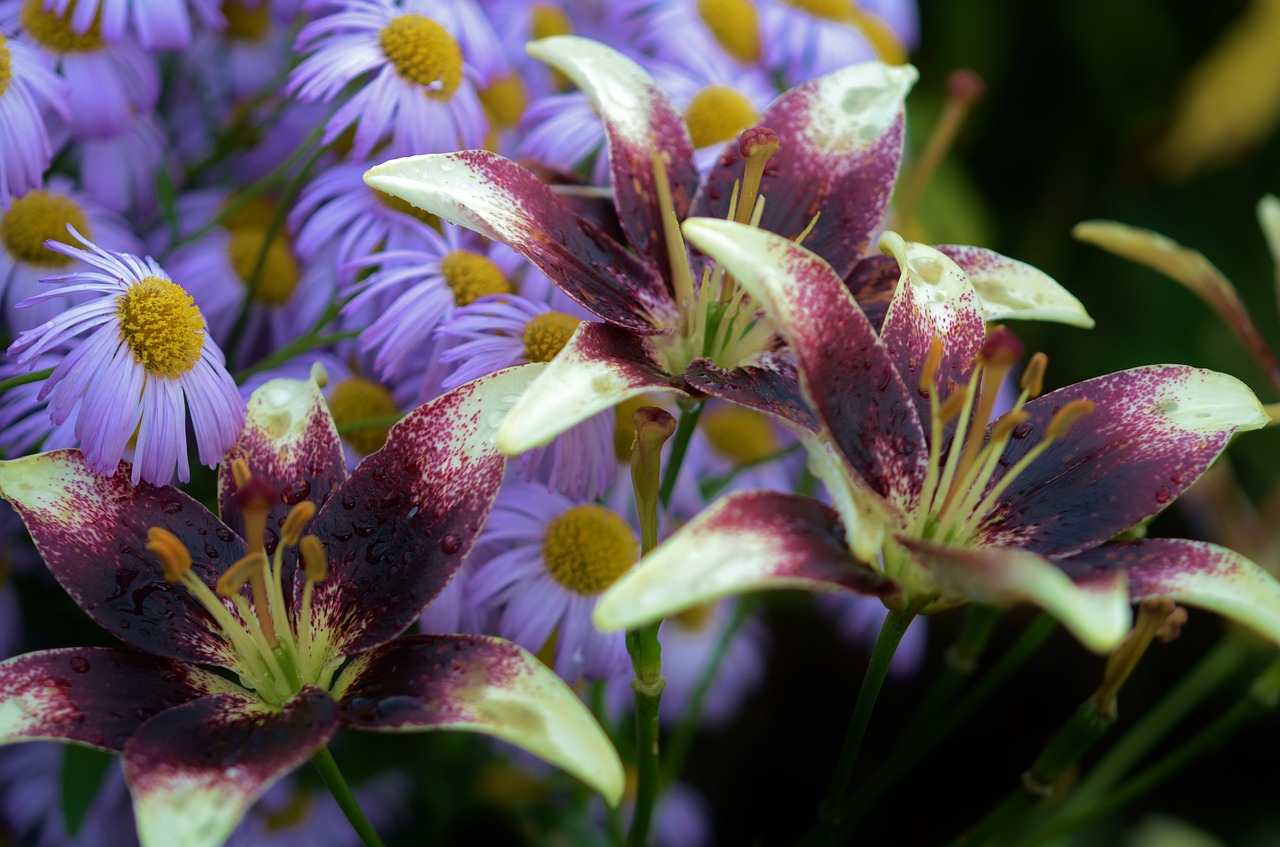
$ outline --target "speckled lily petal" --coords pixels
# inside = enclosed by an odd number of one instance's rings
[[[143,847],[217,847],[223,843],[251,805],[274,782],[308,761],[331,737],[338,724],[336,702],[325,692],[310,685],[279,709],[267,705],[250,695],[217,694],[168,710],[144,724],[126,745],[123,754],[124,771],[133,799],[139,837]]]
[[[559,36],[528,43],[527,52],[563,72],[585,93],[604,122],[608,139],[611,183],[620,222],[637,255],[648,258],[661,267],[668,282],[671,278],[661,219],[665,211],[658,202],[652,157],[658,155],[666,169],[677,219],[684,219],[699,181],[686,123],[669,99],[644,69],[616,50],[594,40],[571,36]]]
[[[1072,399],[1090,399],[1097,405],[1094,412],[1078,422],[1017,477],[980,530],[984,543],[999,546],[1022,546],[1051,557],[1070,555],[1099,544],[1163,509],[1206,470],[1236,431],[1261,428],[1270,420],[1252,392],[1240,380],[1225,374],[1182,366],[1156,365],[1106,375],[1044,395],[1023,407],[1029,418],[1016,432],[1000,464],[1009,468],[1039,442],[1054,412]]]
[[[863,594],[883,596],[895,592],[896,585],[853,557],[845,535],[845,529],[836,512],[812,498],[770,491],[745,491],[723,497],[653,550],[602,595],[592,617],[598,629],[609,631],[636,628],[691,607],[732,595],[767,589],[800,588],[811,590],[843,589]]]
[[[1267,373],[1275,386],[1280,387],[1280,364],[1274,352],[1258,330],[1234,285],[1201,253],[1183,246],[1156,232],[1111,221],[1085,221],[1073,228],[1072,234],[1078,239],[1155,270],[1186,287],[1218,313]]]
[[[1109,579],[1089,578],[1076,582],[1049,560],[1028,551],[1015,548],[986,547],[977,549],[948,547],[904,538],[903,543],[932,574],[946,594],[962,596],[979,603],[1001,605],[1028,602],[1043,608],[1055,617],[1087,648],[1104,654],[1115,648],[1129,631],[1132,615],[1125,579],[1119,573]]]
[[[937,250],[951,258],[966,273],[978,294],[988,321],[1017,320],[1045,320],[1088,329],[1094,327],[1094,321],[1079,301],[1049,275],[1033,266],[985,248],[960,245],[936,245]]]
[[[504,474],[505,459],[496,446],[496,432],[507,412],[545,366],[534,364],[503,370],[464,385],[414,410],[390,430],[385,447],[364,459],[318,513],[309,529],[324,543],[329,565],[329,577],[314,588],[313,617],[315,629],[331,638],[335,655],[347,655],[383,644],[407,629],[458,570],[486,521]]]
[[[816,432],[821,427],[800,387],[798,375],[793,364],[775,353],[762,353],[753,358],[751,363],[730,370],[718,367],[706,359],[695,359],[686,369],[684,376],[690,386],[706,394],[773,415],[806,430]]]
[[[881,330],[881,337],[911,393],[921,420],[931,420],[930,398],[919,391],[920,376],[935,337],[942,341],[942,356],[934,383],[940,403],[969,381],[977,354],[986,338],[986,325],[977,294],[963,270],[945,255],[927,245],[906,241],[895,232],[886,232],[881,239],[881,248],[896,260],[904,271]]]
[[[796,87],[779,97],[760,118],[759,125],[776,131],[781,146],[767,166],[760,190],[766,201],[760,227],[794,240],[818,214],[817,223],[803,244],[828,262],[843,277],[869,249],[872,239],[881,226],[894,189],[902,153],[904,98],[918,77],[915,68],[871,62],[846,67]],[[692,215],[726,218],[734,182],[743,179],[743,162],[736,142],[731,142],[695,197]]]
[[[42,739],[68,741],[118,753],[141,724],[162,711],[211,693],[242,691],[230,681],[195,666],[129,650],[114,648],[87,647],[44,651],[18,656],[0,664],[0,743]]]
[[[346,464],[341,444],[320,387],[312,380],[277,379],[269,381],[254,391],[247,406],[245,424],[240,436],[228,451],[219,469],[218,482],[219,507],[222,520],[240,535],[244,535],[244,522],[235,498],[236,487],[231,467],[233,461],[243,459],[253,475],[263,479],[281,496],[268,519],[266,545],[268,554],[274,552],[279,529],[293,505],[308,499],[320,508],[346,476]]]
[[[897,262],[891,256],[871,255],[858,262],[845,278],[845,283],[872,325],[878,332],[882,326],[901,274]]]
[[[646,339],[604,324],[584,322],[507,416],[498,433],[498,446],[506,455],[517,455],[548,443],[558,435],[595,414],[633,396],[648,393],[683,393],[678,380],[665,373],[656,360],[651,346]]]
[[[910,509],[918,498],[926,472],[928,454],[921,422],[913,404],[914,388],[909,389],[899,375],[889,351],[864,316],[843,281],[820,258],[780,236],[759,229],[720,220],[698,218],[687,221],[683,229],[689,241],[724,265],[762,308],[775,318],[795,355],[806,392],[835,443],[875,492]]]
[[[338,679],[335,687],[342,723],[356,729],[384,732],[439,730],[477,732],[510,742],[579,778],[616,806],[622,795],[624,778],[621,762],[610,741],[578,696],[552,671],[531,654],[516,645],[498,638],[466,635],[420,635],[397,640],[356,658]]]
[[[551,190],[526,169],[494,153],[474,151],[416,156],[389,161],[366,171],[365,180],[370,186],[493,239],[506,243],[530,260],[571,297],[604,320],[637,333],[656,333],[669,324],[676,306],[656,268],[645,263],[594,226],[568,211]]]
[[[148,527],[159,526],[175,534],[191,552],[194,572],[212,588],[221,572],[247,553],[243,541],[198,502],[174,487],[132,486],[127,462],[111,476],[98,476],[89,471],[79,450],[61,450],[0,463],[0,495],[16,508],[50,570],[80,607],[116,638],[142,650],[175,659],[234,667],[233,657],[207,613],[185,589],[166,582],[157,558],[145,549]]]
[[[1064,561],[1062,567],[1075,577],[1114,573],[1127,576],[1130,596],[1135,601],[1156,597],[1169,597],[1179,603],[1212,611],[1248,626],[1275,642],[1280,643],[1280,583],[1251,560],[1229,549],[1208,543],[1178,539],[1145,539],[1138,541],[1107,544]]]

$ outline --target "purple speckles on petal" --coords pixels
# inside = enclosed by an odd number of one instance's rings
[[[782,418],[805,429],[816,432],[820,425],[802,392],[794,365],[779,355],[768,353],[756,356],[752,364],[728,370],[716,366],[707,359],[695,359],[686,369],[684,379],[692,389]]]

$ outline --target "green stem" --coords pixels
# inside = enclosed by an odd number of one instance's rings
[[[876,701],[898,645],[915,615],[914,611],[901,612],[889,610],[876,642],[862,683],[827,797],[820,809],[820,819],[832,825],[838,822],[856,759]]]
[[[357,337],[360,331],[343,331],[326,334],[318,334],[317,330],[332,321],[336,314],[335,309],[333,314],[325,313],[312,331],[298,338],[263,358],[251,366],[235,373],[234,378],[238,383],[242,383],[253,375],[276,367],[309,350]]]
[[[687,706],[668,746],[664,762],[664,783],[669,784],[678,777],[687,758],[699,725],[707,696],[731,645],[756,602],[756,597],[747,597],[739,600],[728,624],[721,633],[703,670]]]
[[[51,367],[26,374],[17,375],[0,381],[0,395],[6,393],[13,388],[45,379],[52,374],[54,368]]]
[[[962,687],[972,676],[1001,616],[998,610],[989,606],[972,604],[965,610],[965,619],[956,642],[946,653],[944,668],[916,710],[903,734],[908,737],[917,735],[934,722],[951,704]]]
[[[626,633],[627,646],[632,658],[635,674],[632,685],[635,694],[637,746],[636,750],[637,778],[637,790],[631,827],[627,841],[628,847],[644,847],[647,843],[658,792],[660,775],[659,752],[659,703],[665,680],[661,673],[661,648],[658,638],[660,621]]]
[[[338,768],[335,760],[326,746],[319,749],[312,758],[312,763],[346,817],[367,847],[385,847],[384,843],[366,817]]]
[[[669,505],[676,481],[691,439],[703,409],[703,403],[700,400],[682,411],[672,442],[670,457],[663,474],[659,491],[659,500],[664,509]]]

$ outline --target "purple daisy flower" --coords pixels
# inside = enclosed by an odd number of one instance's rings
[[[770,36],[762,39],[763,61],[770,70],[781,75],[786,85],[793,86],[853,63],[878,59],[891,63],[906,62],[908,37],[914,41],[917,31],[914,3],[909,0],[887,0],[873,10],[845,0],[759,0],[760,31]],[[894,24],[905,28],[901,31],[895,29]]]
[[[133,847],[139,843],[134,831],[128,793],[119,763],[111,762],[101,787],[89,807],[79,832],[73,836],[67,830],[60,800],[64,753],[60,745],[52,742],[37,742],[0,749],[0,820],[8,829],[2,830],[27,847]]]
[[[83,35],[93,32],[99,33],[102,39],[110,43],[120,42],[130,32],[147,49],[186,49],[190,44],[195,23],[214,29],[221,29],[226,24],[219,10],[220,0],[167,0],[163,2],[149,2],[145,0],[44,0],[44,8],[55,15],[67,17],[72,32]]]
[[[267,1],[224,0],[221,10],[227,24],[220,32],[204,31],[195,36],[182,58],[189,77],[200,86],[202,93],[214,102],[230,107],[258,93],[267,80],[275,79],[289,61],[291,41],[288,29],[280,24]],[[208,74],[208,68],[218,68],[218,74]]]
[[[76,446],[78,442],[75,433],[79,412],[75,408],[61,424],[54,424],[49,418],[47,397],[42,397],[47,379],[16,386],[0,396],[0,448],[6,457],[13,458],[39,450],[50,450]],[[42,356],[33,363],[36,370],[54,367],[65,357],[67,351],[59,350]],[[29,369],[10,362],[0,363],[0,381],[25,373]]]
[[[480,543],[506,546],[504,550],[477,564],[467,589],[473,604],[499,610],[497,633],[532,651],[548,650],[554,652],[553,668],[566,681],[609,679],[629,666],[623,633],[599,634],[590,621],[597,597],[639,558],[639,544],[634,530],[621,516],[598,504],[579,502],[536,485],[508,481],[500,493]]]
[[[181,172],[169,153],[169,142],[159,121],[151,114],[139,114],[123,130],[115,135],[83,138],[78,141],[80,182],[84,190],[101,204],[122,213],[150,218],[157,210],[157,173],[160,168],[167,169],[171,184],[179,183]]]
[[[93,267],[47,279],[51,282],[70,283],[35,300],[61,296],[64,290],[98,295],[35,329],[24,332],[10,348],[19,365],[33,366],[42,354],[88,332],[55,369],[41,393],[50,399],[50,418],[62,424],[77,406],[81,407],[76,433],[92,472],[108,475],[116,469],[130,440],[137,439],[130,481],[165,484],[176,474],[184,482],[190,478],[184,405],[190,408],[200,462],[213,466],[235,439],[243,424],[243,406],[220,350],[208,335],[204,319],[188,293],[171,279],[153,259],[104,250],[71,230],[85,250],[50,241],[45,246]]]
[[[724,145],[758,122],[759,116],[778,93],[768,75],[759,68],[744,68],[716,53],[687,52],[670,61],[649,63],[648,67],[657,83],[680,111],[688,128],[699,170],[705,172],[716,162]]]
[[[76,138],[112,136],[124,131],[136,115],[150,112],[156,104],[161,89],[157,58],[131,38],[111,42],[101,33],[105,22],[92,17],[83,31],[76,31],[71,18],[56,11],[46,11],[39,0],[1,0],[0,5],[0,27],[17,33],[46,55],[66,80],[70,118],[67,126]],[[87,2],[83,8],[94,8],[97,3]],[[168,7],[173,3],[149,4]],[[68,0],[56,0],[65,6]]]
[[[53,151],[42,113],[45,109],[55,112],[64,122],[71,120],[65,81],[41,62],[36,51],[19,41],[10,39],[0,31],[0,133],[6,141],[0,152],[0,209],[7,209],[15,195],[22,195],[40,186],[42,174],[51,162]]]
[[[488,62],[485,56],[467,54],[464,44],[496,42],[495,36],[474,31],[484,20],[461,1],[430,6],[428,16],[422,3],[403,8],[387,0],[346,0],[337,10],[308,24],[299,34],[296,50],[309,54],[294,70],[286,91],[304,101],[330,101],[355,80],[372,72],[371,78],[342,105],[327,123],[323,140],[327,144],[354,124],[353,157],[364,160],[385,139],[391,155],[481,147],[489,127],[476,90],[484,81],[476,62]]]
[[[566,171],[580,171],[589,170],[592,181],[597,184],[608,184],[608,157],[602,154],[606,139],[604,125],[584,93],[576,91],[563,94],[553,94],[540,98],[530,105],[520,125],[521,140],[516,147],[520,156]]]

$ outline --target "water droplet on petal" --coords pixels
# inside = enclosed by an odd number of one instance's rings
[[[84,656],[72,656],[69,661],[69,665],[74,672],[83,674],[90,670],[90,663]]]
[[[456,534],[448,533],[442,539],[440,545],[442,552],[447,555],[451,555],[455,554],[461,549],[462,541]]]

